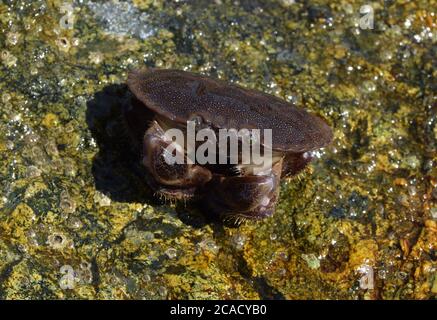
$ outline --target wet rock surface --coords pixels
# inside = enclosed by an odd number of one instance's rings
[[[76,0],[69,6],[62,1],[1,1],[0,11],[0,298],[204,299],[221,298],[305,299],[310,298],[382,299],[435,298],[437,291],[436,259],[437,231],[437,189],[436,40],[436,16],[430,1],[372,3],[374,11],[374,29],[360,28],[360,2],[296,1],[115,1],[110,7],[97,1]],[[126,91],[125,80],[129,70],[142,66],[183,69],[210,75],[277,95],[323,116],[335,130],[334,144],[316,153],[311,172],[282,184],[280,200],[274,217],[234,229],[210,218],[194,206],[160,202],[146,186],[144,173],[129,143],[120,114]]]

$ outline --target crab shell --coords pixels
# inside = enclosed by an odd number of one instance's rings
[[[309,113],[303,109],[274,96],[219,80],[185,71],[149,68],[136,70],[129,73],[127,84],[129,88],[136,98],[154,113],[174,124],[184,126],[188,120],[194,120],[206,127],[214,129],[260,129],[262,144],[264,140],[263,129],[272,129],[272,149],[282,153],[301,154],[305,152],[315,150],[325,146],[331,142],[333,135],[332,131],[326,122],[319,117]]]

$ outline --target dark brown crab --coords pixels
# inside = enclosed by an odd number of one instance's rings
[[[129,127],[142,144],[143,153],[142,157],[143,163],[150,175],[149,184],[158,193],[172,199],[188,199],[197,194],[208,209],[215,213],[251,219],[258,219],[273,214],[278,195],[280,177],[292,176],[302,170],[311,160],[308,152],[326,146],[332,139],[332,132],[329,126],[319,117],[309,114],[304,110],[271,95],[248,89],[204,76],[177,70],[143,69],[132,71],[128,77],[128,86],[134,96],[129,108],[125,112],[125,118]],[[261,173],[254,173],[253,165],[221,165],[179,164],[169,165],[165,160],[166,147],[171,143],[163,132],[171,128],[179,128],[185,132],[188,120],[196,121],[196,129],[209,128],[215,131],[224,128],[238,129],[272,129],[272,165]],[[179,150],[186,159],[186,147]],[[265,138],[261,135],[262,145]]]

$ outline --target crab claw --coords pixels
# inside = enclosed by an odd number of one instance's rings
[[[245,219],[260,219],[272,215],[278,198],[279,184],[282,162],[275,164],[269,174],[263,175],[252,175],[228,177],[215,175],[212,180],[205,185],[205,190],[204,205],[215,213],[225,216],[233,216]]]

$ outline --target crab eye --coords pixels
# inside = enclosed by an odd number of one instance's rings
[[[200,115],[194,114],[196,115],[192,115],[189,120],[190,121],[194,122],[194,123],[197,129],[198,128],[204,123],[202,122],[204,122],[202,117]]]
[[[308,159],[312,157],[312,153],[310,152],[304,152],[306,153],[302,153],[304,154],[302,155],[304,159]]]

